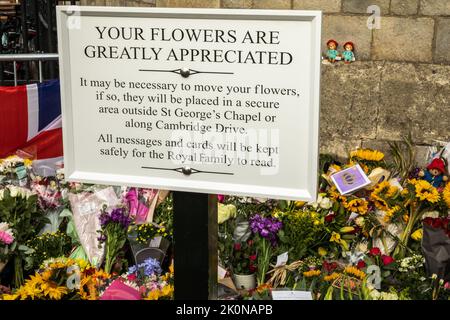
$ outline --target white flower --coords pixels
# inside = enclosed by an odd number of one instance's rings
[[[0,231],[3,232],[7,233],[8,234],[12,237],[13,237],[13,233],[12,229],[9,228],[9,224],[5,222],[1,222],[0,225]]]
[[[433,218],[438,218],[439,216],[439,212],[437,211],[427,211],[429,212],[425,212],[422,216],[422,219],[424,219],[428,217]]]
[[[10,194],[11,197],[17,197],[19,193],[19,188],[15,186],[9,186]]]
[[[355,219],[355,222],[357,226],[362,227],[364,225],[364,221],[365,221],[364,217],[359,217]]]
[[[364,253],[367,252],[368,248],[368,242],[364,241],[359,243],[358,243],[356,247],[356,250]]]
[[[3,200],[4,194],[4,189],[1,189],[0,192],[0,201]]]
[[[328,197],[324,197],[320,202],[319,204],[321,208],[326,209],[330,209],[333,205],[332,201]]]
[[[0,231],[6,231],[9,227],[8,223],[4,222],[1,222],[0,225]]]

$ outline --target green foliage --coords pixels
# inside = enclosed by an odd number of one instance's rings
[[[173,228],[173,200],[172,193],[169,193],[162,203],[155,209],[155,213],[153,218],[153,222],[161,226],[165,227],[167,231],[172,232]]]
[[[291,261],[301,260],[309,252],[314,252],[314,248],[320,244],[326,234],[325,228],[318,214],[312,211],[296,211],[285,214],[282,219],[284,227],[279,233],[280,239],[285,246],[285,247],[290,248],[289,256]]]
[[[25,260],[27,263],[25,269],[35,269],[39,267],[44,260],[51,258],[55,258],[64,256],[68,254],[72,248],[71,243],[71,238],[65,233],[59,231],[55,233],[46,233],[27,241],[26,246],[21,246],[27,256]]]

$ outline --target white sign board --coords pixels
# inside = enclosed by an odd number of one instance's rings
[[[92,183],[125,185],[205,193],[215,193],[315,201],[317,182],[321,23],[321,11],[309,11],[139,8],[58,6],[57,10],[62,104],[65,171],[67,180]]]

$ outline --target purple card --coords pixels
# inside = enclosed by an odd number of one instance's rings
[[[361,167],[357,163],[357,165],[351,167],[343,170],[331,175],[331,179],[339,191],[342,195],[347,194],[362,188],[370,184],[371,182],[364,172]]]

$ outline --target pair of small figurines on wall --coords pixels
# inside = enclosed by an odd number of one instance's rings
[[[350,64],[350,63],[355,61],[354,49],[354,45],[353,42],[349,41],[345,43],[343,47],[344,49],[345,50],[340,53],[337,49],[339,45],[338,45],[337,41],[336,41],[332,39],[327,42],[328,51],[327,49],[325,63],[336,63],[334,62],[343,60],[345,64]]]

